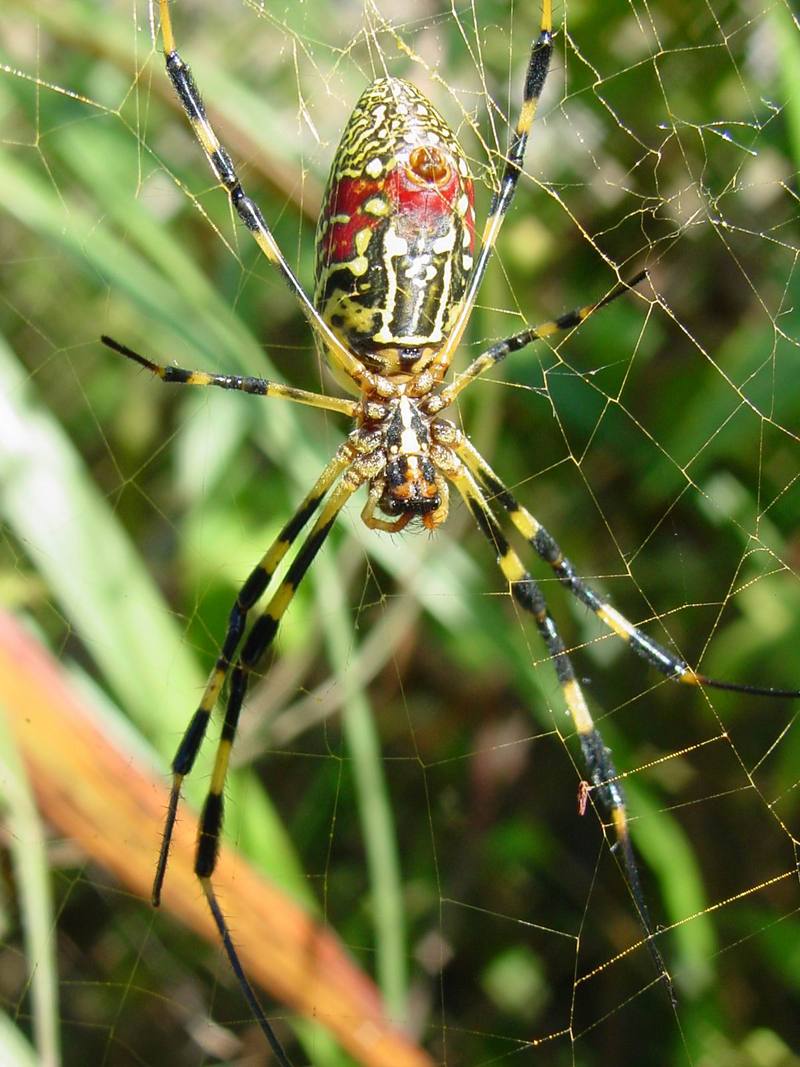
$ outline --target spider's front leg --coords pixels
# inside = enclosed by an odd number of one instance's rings
[[[199,704],[185,731],[172,763],[173,778],[164,830],[152,890],[152,903],[159,906],[183,779],[191,771],[205,735],[209,720],[244,633],[249,612],[264,593],[278,565],[319,506],[329,489],[351,460],[352,456],[349,444],[345,443],[326,467],[291,519],[287,522],[264,556],[251,573],[239,593],[230,614],[227,631],[217,660],[211,672]]]
[[[292,1066],[275,1034],[244,971],[211,881],[217,862],[224,812],[224,791],[231,753],[249,680],[274,640],[282,619],[298,587],[330,531],[342,507],[363,482],[350,440],[341,446],[291,520],[286,525],[243,586],[232,609],[226,637],[200,703],[187,728],[173,762],[173,784],[163,839],[153,889],[153,902],[158,906],[182,781],[191,770],[205,734],[208,722],[245,630],[248,613],[263,594],[278,565],[319,506],[334,482],[339,481],[259,618],[250,629],[232,671],[230,691],[208,791],[199,822],[195,867],[226,953],[247,1002],[282,1067]]]
[[[711,678],[697,672],[681,657],[667,648],[629,620],[580,576],[553,536],[513,495],[474,446],[453,426],[449,442],[477,480],[485,493],[508,513],[510,520],[543,561],[547,563],[561,583],[583,604],[590,609],[613,634],[625,641],[636,654],[670,680],[697,687],[704,686],[763,697],[800,698],[800,691],[763,687]]]
[[[539,585],[525,569],[519,556],[508,542],[497,520],[473,476],[454,454],[448,476],[457,487],[481,531],[494,549],[498,563],[517,605],[532,618],[553,662],[566,706],[577,733],[594,795],[611,817],[623,870],[638,914],[646,935],[645,942],[658,971],[663,976],[673,1003],[675,998],[671,979],[655,941],[655,932],[649,916],[630,839],[624,794],[610,754],[593,719],[570,658]]]

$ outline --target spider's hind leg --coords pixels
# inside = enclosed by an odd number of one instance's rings
[[[232,158],[219,139],[207,115],[203,101],[190,69],[178,53],[169,7],[169,0],[158,0],[167,74],[195,135],[215,176],[227,193],[231,206],[251,234],[266,258],[282,276],[298,301],[311,328],[324,344],[333,363],[360,386],[371,377],[361,363],[349,350],[321,317],[282,253],[260,209],[244,189]]]

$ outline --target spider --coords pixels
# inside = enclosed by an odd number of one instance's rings
[[[152,893],[153,905],[159,904],[183,779],[191,771],[225,681],[231,675],[226,710],[208,794],[200,817],[195,868],[227,955],[249,1005],[282,1067],[291,1065],[244,972],[212,885],[223,818],[223,795],[229,759],[248,682],[274,640],[285,611],[345,504],[363,486],[367,493],[361,517],[370,529],[396,534],[415,522],[434,532],[447,518],[450,487],[455,487],[490,546],[517,605],[534,623],[554,664],[563,699],[579,739],[587,773],[579,803],[584,808],[589,791],[611,818],[619,856],[653,961],[673,1000],[671,979],[660,954],[640,884],[629,834],[624,796],[612,759],[594,722],[570,658],[538,584],[507,539],[498,515],[502,513],[568,591],[641,657],[673,682],[768,696],[798,696],[794,693],[709,679],[630,622],[578,574],[551,534],[515,497],[462,431],[440,415],[470,384],[509,355],[536,341],[570,329],[641,282],[646,272],[620,284],[600,300],[496,342],[446,383],[446,375],[461,341],[521,173],[529,134],[548,71],[553,45],[551,0],[543,0],[540,26],[528,59],[520,110],[480,240],[476,241],[473,183],[463,151],[445,120],[413,84],[389,76],[366,87],[347,123],[334,158],[316,234],[316,288],[311,299],[288,264],[259,208],[244,190],[230,156],[216,136],[191,73],[176,49],[168,0],[158,0],[167,73],[211,167],[241,221],[295,295],[340,384],[356,398],[328,396],[253,377],[232,376],[159,364],[105,335],[102,343],[169,383],[217,387],[285,399],[350,417],[354,426],[243,585],[232,608],[220,653],[172,762],[172,786]],[[265,607],[248,629],[249,616],[270,586],[277,568],[313,518],[313,523]]]

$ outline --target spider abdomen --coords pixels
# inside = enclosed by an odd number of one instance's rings
[[[466,159],[452,131],[423,93],[405,81],[389,77],[372,83],[362,94],[346,126],[331,168],[322,212],[317,226],[316,307],[335,333],[367,366],[384,374],[417,373],[446,338],[464,293],[471,268],[474,243],[474,193]]]

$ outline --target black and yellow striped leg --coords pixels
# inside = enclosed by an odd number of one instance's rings
[[[224,809],[224,789],[231,752],[249,679],[276,636],[282,617],[289,606],[299,585],[331,529],[340,510],[363,481],[350,467],[341,479],[291,563],[284,577],[261,615],[250,630],[232,673],[230,689],[224,722],[217,750],[209,791],[201,815],[198,832],[195,872],[200,880],[227,955],[249,1005],[283,1067],[288,1061],[260,1005],[238,957],[229,928],[216,897],[211,880],[217,861]]]
[[[219,743],[208,796],[201,817],[196,866],[198,877],[210,877],[214,869],[222,820],[223,792],[230,753],[250,675],[276,636],[281,620],[306,572],[326,538],[341,508],[362,482],[351,470],[346,473],[322,510],[264,611],[251,628],[231,675],[230,690],[224,723]]]
[[[449,365],[460,343],[501,228],[504,217],[512,201],[520,176],[528,139],[540,97],[547,77],[553,49],[552,38],[552,0],[542,0],[542,15],[539,34],[532,47],[525,77],[522,104],[516,126],[508,147],[499,187],[493,196],[481,240],[481,248],[470,278],[461,307],[442,350],[436,358],[435,365],[442,375]]]
[[[266,257],[281,274],[299,302],[308,321],[315,333],[320,336],[333,361],[357,384],[369,384],[375,379],[343,344],[321,317],[281,252],[259,208],[243,189],[231,157],[221,144],[206,114],[203,102],[190,70],[176,50],[168,0],[160,0],[159,7],[167,73],[198,140],[216,177],[228,194],[232,207],[250,232]]]
[[[671,680],[694,686],[704,686],[758,696],[792,698],[800,696],[800,691],[766,688],[717,680],[698,673],[683,659],[649,636],[619,612],[576,573],[573,564],[563,553],[554,538],[530,512],[519,503],[477,450],[462,436],[454,450],[474,475],[491,500],[498,502],[508,514],[512,523],[538,554],[552,569],[561,583],[614,633],[625,641],[635,653]]]
[[[278,397],[308,406],[333,411],[354,418],[358,411],[358,403],[354,400],[324,395],[288,386],[258,377],[220,374],[157,363],[104,334],[99,340],[106,346],[145,368],[166,383],[207,387],[212,386],[268,397]]]
[[[210,675],[199,705],[185,731],[172,763],[173,779],[164,830],[152,890],[152,903],[158,908],[166,869],[183,778],[190,773],[202,743],[210,717],[244,632],[248,613],[264,593],[277,566],[315,512],[329,489],[351,460],[349,445],[341,446],[292,517],[285,525],[264,556],[244,583],[229,616],[228,627],[219,656]]]
[[[427,413],[434,414],[449,406],[469,384],[511,354],[538,340],[575,328],[594,312],[608,305],[633,288],[647,277],[647,271],[643,270],[633,278],[615,287],[607,296],[596,302],[571,311],[558,318],[518,332],[494,344],[479,356],[447,386],[423,404]]]
[[[510,545],[473,476],[463,470],[450,475],[482,532],[495,550],[498,563],[509,585],[512,596],[522,610],[532,615],[540,635],[552,659],[567,708],[579,738],[583,756],[595,795],[604,809],[610,813],[616,836],[616,847],[635,906],[646,935],[646,944],[658,971],[664,976],[671,998],[675,1000],[670,977],[654,939],[654,931],[645,902],[630,839],[624,796],[610,753],[595,725],[569,656],[538,584],[525,569],[518,555]]]

